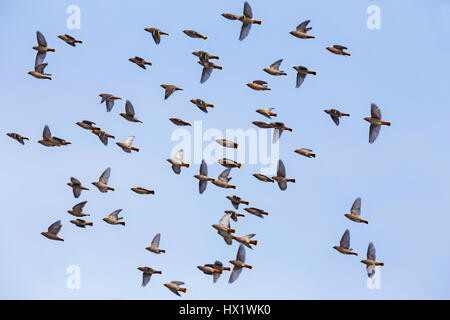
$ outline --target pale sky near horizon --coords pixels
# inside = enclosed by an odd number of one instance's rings
[[[214,2],[205,0],[149,2],[126,6],[123,1],[1,1],[0,6],[3,49],[0,53],[2,67],[1,168],[2,222],[0,226],[0,299],[450,299],[449,211],[450,207],[449,96],[448,83],[449,63],[450,3],[446,1],[285,1],[281,5],[266,0],[250,1],[254,17],[264,22],[253,26],[246,40],[238,41],[241,22],[226,20],[220,13],[242,14],[243,1]],[[177,143],[170,137],[177,128],[168,119],[175,116],[191,123],[201,120],[202,130],[253,129],[252,120],[271,122],[254,111],[259,107],[276,107],[277,119],[293,129],[280,138],[280,156],[286,166],[287,176],[297,180],[281,192],[276,184],[263,183],[252,177],[263,165],[246,163],[230,172],[237,190],[221,189],[209,183],[204,195],[198,194],[198,181],[194,177],[200,166],[189,156],[185,160],[192,165],[175,176],[166,160]],[[227,246],[211,225],[218,222],[226,210],[234,210],[225,196],[236,194],[270,214],[262,220],[239,209],[246,217],[231,225],[239,236],[256,232],[257,247],[246,250],[247,260],[255,269],[243,271],[236,283],[228,284],[229,271],[215,284],[195,266],[220,260],[226,264],[237,255],[238,243]],[[54,52],[47,53],[48,71],[54,80],[37,80],[26,73],[34,68],[36,30],[42,31]],[[368,290],[365,266],[359,261],[365,257],[369,241],[375,244],[378,260],[384,262],[379,290]],[[219,56],[223,71],[214,70],[208,82],[200,84],[201,67],[192,52],[200,49]],[[384,119],[393,124],[383,128],[374,144],[368,144],[369,125],[363,118],[370,115],[370,103],[379,105]],[[68,222],[76,218],[66,213],[72,206],[84,200],[94,226],[83,230]],[[96,137],[74,123],[89,119],[116,137],[106,148]],[[74,143],[63,148],[47,148],[37,143],[47,123],[53,134]],[[362,198],[362,217],[370,221],[369,225],[355,223],[343,217],[358,196]],[[333,250],[347,227],[351,235],[351,246],[360,256],[344,256]],[[112,169],[110,183],[117,191],[101,194],[92,184],[109,165]],[[81,29],[69,30],[66,25],[68,5],[78,5],[81,10]],[[381,30],[368,30],[366,8],[376,4],[381,10]],[[300,22],[309,19],[315,39],[300,40],[289,34]],[[73,264],[81,268],[81,289],[68,290],[66,269]],[[60,235],[65,242],[50,241],[39,234],[59,218],[63,225]],[[303,65],[319,73],[316,77],[308,76],[300,88],[295,88],[295,65]],[[144,124],[129,123],[119,116],[128,98],[134,104],[136,115]],[[75,200],[67,183],[72,175],[91,188]],[[114,144],[133,134],[140,153],[126,154]],[[142,289],[140,266],[147,266],[164,271]],[[98,95],[104,91],[122,97],[108,114]],[[110,212],[121,208],[126,226],[112,226],[102,221]],[[162,285],[173,280],[184,281],[188,291],[179,298]],[[261,70],[282,57],[281,69],[289,74],[285,77],[273,77]],[[350,114],[337,127],[323,110],[333,107]],[[156,233],[161,232],[161,247],[167,254],[155,255],[145,250]],[[157,47],[144,28],[155,26],[168,33]],[[216,106],[205,115],[188,100],[200,97]],[[324,48],[334,44],[346,45],[352,57],[335,56]],[[244,85],[256,79],[267,81],[271,91],[256,92]],[[144,71],[126,59],[138,55],[154,63]],[[163,83],[175,84],[183,89],[164,101]],[[73,48],[56,37],[67,33],[85,42]],[[316,151],[317,159],[308,159],[293,152],[302,146]],[[5,135],[14,131],[30,138],[23,146]],[[185,36],[183,29],[193,29],[209,37],[206,41]],[[133,193],[129,188],[138,186],[156,190],[156,194],[148,196]],[[215,179],[224,168],[218,164],[209,164],[209,175]]]

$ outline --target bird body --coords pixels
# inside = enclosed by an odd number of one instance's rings
[[[134,136],[130,136],[126,138],[125,138],[123,142],[120,142],[116,143],[123,151],[127,153],[131,153],[131,151],[134,151],[139,152],[140,149],[132,146],[132,144],[134,140],[135,137]]]
[[[298,38],[303,39],[314,39],[317,38],[306,33],[312,29],[313,28],[307,26],[310,22],[310,20],[306,20],[299,24],[296,28],[296,30],[290,32],[290,34]]]
[[[272,112],[273,108],[274,109],[272,106],[271,108],[267,108],[257,109],[256,112],[270,119],[272,118],[270,117],[276,117],[277,115],[277,114]]]
[[[192,38],[200,38],[206,40],[209,38],[207,37],[202,35],[198,32],[193,30],[183,30],[183,34],[184,33],[188,36]]]
[[[173,281],[169,283],[165,283],[164,286],[166,286],[170,291],[179,296],[181,295],[177,292],[182,292],[186,293],[187,291],[187,289],[185,288],[179,287],[184,284],[184,282],[178,281]]]
[[[79,40],[78,40],[71,36],[67,34],[63,35],[58,35],[58,39],[59,38],[64,41],[68,44],[74,47],[76,46],[76,43],[78,43],[82,44],[84,42]]]
[[[216,139],[216,142],[221,145],[228,148],[232,148],[236,149],[238,148],[238,144],[234,142],[224,139]]]
[[[372,103],[371,106],[371,117],[367,117],[363,118],[370,123],[369,134],[369,143],[373,143],[377,138],[379,134],[382,125],[390,126],[391,124],[390,122],[382,120],[382,117],[380,108],[374,103]]]
[[[283,71],[280,71],[279,68],[280,64],[282,63],[283,59],[280,59],[271,64],[269,68],[265,68],[262,70],[268,73],[268,74],[276,76],[282,75],[286,75],[288,74]]]
[[[123,209],[118,209],[109,214],[106,218],[103,218],[103,221],[107,222],[108,224],[117,225],[121,225],[125,226],[125,222],[119,221],[123,219],[123,217],[118,217],[118,215],[122,210]]]
[[[146,65],[152,65],[152,63],[147,61],[144,58],[136,56],[134,57],[128,59],[128,60],[133,63],[134,63],[143,69],[146,69]]]
[[[159,28],[155,28],[151,27],[153,28],[145,28],[144,30],[150,33],[152,36],[155,43],[156,44],[158,45],[159,44],[161,39],[161,35],[165,35],[170,36],[170,34],[162,31],[163,30],[157,29]]]
[[[54,240],[60,241],[64,241],[65,240],[57,236],[62,227],[61,221],[59,220],[58,220],[48,227],[48,231],[44,232],[41,232],[42,235],[49,239]]]
[[[166,251],[159,248],[160,239],[161,237],[160,233],[157,233],[152,240],[151,245],[145,248],[145,249],[149,251],[158,254],[163,253],[167,252]]]
[[[231,188],[236,189],[236,186],[228,184],[231,179],[231,177],[228,177],[229,174],[231,170],[231,168],[228,168],[222,172],[216,180],[212,181],[213,184],[219,187],[224,188]]]
[[[232,196],[226,196],[227,199],[231,201],[232,204],[235,209],[238,209],[239,205],[242,204],[249,205],[249,202],[247,201],[242,200],[240,197],[234,195]]]
[[[70,179],[71,181],[66,184],[72,188],[74,197],[77,198],[81,195],[81,191],[84,190],[90,191],[89,190],[89,189],[85,187],[83,187],[81,183],[78,179],[71,177]]]
[[[253,82],[249,83],[247,83],[247,86],[254,90],[259,91],[272,90],[267,86],[267,82],[260,80],[254,80]]]
[[[76,219],[74,220],[70,220],[70,222],[81,228],[85,228],[87,226],[93,226],[93,222],[87,222],[84,220],[80,219]]]
[[[299,148],[301,149],[296,149],[295,152],[306,157],[311,158],[316,158],[316,154],[310,149],[304,148]]]
[[[192,99],[189,101],[196,105],[199,109],[205,113],[209,113],[208,112],[207,108],[210,107],[210,108],[214,108],[214,105],[212,104],[207,103],[204,101],[200,99]]]
[[[339,45],[334,45],[330,47],[325,48],[329,51],[334,54],[339,55],[347,56],[351,56],[352,55],[348,53],[344,50],[347,50],[347,48],[343,46]]]
[[[323,111],[328,114],[329,114],[333,121],[336,125],[337,126],[339,126],[340,121],[339,118],[345,116],[349,117],[351,115],[349,114],[345,113],[338,111],[340,110],[334,109],[327,109]]]
[[[141,271],[142,271],[143,277],[142,283],[142,287],[145,287],[148,283],[150,280],[152,275],[155,274],[162,274],[162,271],[158,271],[152,268],[148,267],[138,267],[137,269]]]
[[[363,260],[361,260],[361,263],[365,264],[366,266],[367,273],[369,278],[373,277],[375,273],[375,266],[384,266],[384,264],[385,263],[376,261],[376,251],[374,246],[372,242],[370,242],[368,247],[367,254],[367,258]]]
[[[249,234],[244,236],[238,237],[234,236],[232,237],[233,239],[251,249],[254,249],[250,246],[252,245],[254,245],[256,246],[258,242],[257,240],[250,240],[256,235],[254,234]]]
[[[240,168],[242,167],[242,163],[239,163],[230,159],[224,158],[220,158],[222,159],[218,159],[218,163],[227,168]]]
[[[140,187],[134,187],[130,189],[136,193],[141,194],[155,194],[155,191],[154,190],[150,190]]]
[[[7,137],[8,136],[17,141],[21,144],[23,145],[25,144],[24,142],[25,140],[29,140],[29,138],[19,135],[21,134],[15,133],[7,133]]]
[[[113,94],[103,93],[98,95],[102,98],[101,103],[105,102],[106,104],[107,113],[108,111],[109,113],[112,109],[114,105],[114,101],[117,100],[121,100],[122,98],[114,96]]]
[[[350,247],[350,233],[348,229],[346,229],[340,241],[340,245],[332,247],[334,248],[334,249],[343,254],[348,255],[354,255],[358,256],[358,253],[354,252],[353,251]]]
[[[98,188],[100,192],[105,193],[110,190],[113,191],[115,191],[115,189],[109,186],[108,185],[108,181],[110,176],[111,170],[111,169],[109,166],[102,174],[97,182],[93,182],[92,184]]]
[[[84,207],[87,202],[86,200],[75,205],[72,209],[67,211],[70,214],[74,216],[78,217],[91,216],[88,214],[86,214],[82,212],[82,211]]]
[[[245,263],[246,257],[245,252],[245,248],[243,244],[240,244],[237,254],[236,258],[237,259],[228,261],[234,266],[231,274],[229,279],[229,283],[233,283],[238,278],[241,273],[243,268],[253,269],[253,267],[252,266]]]
[[[165,89],[165,94],[164,98],[165,100],[169,98],[174,92],[180,90],[184,90],[176,86],[172,85],[162,84],[161,87]]]
[[[252,214],[261,218],[264,218],[264,215],[269,215],[269,213],[264,211],[264,210],[252,207],[248,207],[250,208],[245,208],[244,210],[251,214]]]

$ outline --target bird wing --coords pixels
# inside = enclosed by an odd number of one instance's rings
[[[145,287],[147,285],[151,278],[151,274],[145,273],[143,273],[142,286],[143,287]]]
[[[126,114],[132,117],[136,116],[135,115],[135,113],[134,108],[132,104],[128,99],[126,102],[125,108]]]
[[[220,276],[220,274],[218,273],[214,273],[213,276],[213,283],[215,283],[219,280]]]
[[[123,209],[119,209],[117,210],[116,210],[109,214],[108,217],[112,218],[116,220],[120,220],[118,219],[118,215],[122,210]]]
[[[206,176],[208,175],[208,169],[207,164],[203,159],[200,167],[200,174]]]
[[[181,296],[177,290],[176,288],[169,287],[169,290],[175,294],[179,296]]]
[[[158,30],[153,30],[151,33],[155,43],[158,45],[160,42],[160,35]]]
[[[254,80],[253,83],[261,85],[266,85],[267,83],[267,82],[260,80]]]
[[[230,228],[230,220],[231,214],[226,214],[219,220],[219,224],[228,228]]]
[[[380,119],[381,120],[382,118],[381,111],[379,107],[374,103],[372,103],[371,106],[371,117],[376,119]]]
[[[36,33],[38,45],[43,47],[47,47],[47,42],[43,34],[39,31],[36,32]]]
[[[253,24],[249,23],[243,22],[240,33],[239,40],[241,41],[245,39],[248,35],[251,29],[252,25]]]
[[[73,185],[77,186],[81,186],[81,182],[77,179],[73,177],[70,178],[70,179]]]
[[[232,271],[229,279],[229,283],[233,283],[236,279],[237,280],[242,271],[242,269],[241,267],[237,267],[235,266]]]
[[[172,164],[172,171],[173,169],[174,173],[179,174],[181,173],[181,166],[176,164]]]
[[[367,258],[371,260],[376,260],[376,251],[374,246],[372,242],[370,242],[368,247],[367,254]]]
[[[58,234],[62,227],[61,221],[59,220],[55,222],[48,227],[48,232],[52,234],[56,235]]]
[[[377,138],[379,134],[381,127],[382,126],[378,125],[371,124],[369,128],[369,143],[373,143]]]
[[[373,277],[375,274],[376,267],[373,265],[367,265],[366,267],[367,273],[369,278],[373,278]]]
[[[273,135],[272,143],[276,143],[278,141],[282,134],[283,130],[281,129],[275,129]]]
[[[200,180],[199,183],[199,193],[201,194],[206,190],[207,186],[207,181],[205,180]]]
[[[283,190],[283,191],[287,189],[287,182],[282,180],[278,180],[277,182],[280,189]],[[262,218],[264,217],[262,216],[261,216]]]
[[[251,233],[253,234],[249,234],[244,237],[247,237],[249,239],[253,238],[256,234],[255,234]]]
[[[51,133],[49,128],[48,125],[45,125],[43,132],[43,140],[50,140],[51,138]]]
[[[110,112],[112,109],[114,105],[114,99],[107,99],[106,102],[106,106],[107,112]]]
[[[110,178],[111,169],[109,166],[102,174],[99,179],[99,182],[103,183],[107,185],[108,184],[109,176]]]
[[[356,216],[360,216],[361,206],[361,199],[359,196],[354,202],[351,208],[351,213]]]
[[[204,67],[202,71],[201,80],[200,78],[200,83],[203,83],[207,81],[211,75],[211,74],[213,70],[213,69],[208,67]]]
[[[339,124],[339,117],[338,117],[331,115],[330,116],[335,124],[338,126]]]
[[[340,241],[340,245],[342,248],[349,249],[350,247],[350,234],[348,229],[346,229]]]
[[[252,9],[249,3],[246,1],[244,4],[244,6],[243,13],[245,17],[251,18],[253,17],[252,10]]]
[[[283,60],[284,59],[280,59],[274,62],[274,63],[270,65],[270,69],[279,70],[279,67]]]
[[[244,263],[246,258],[245,249],[245,247],[241,244],[240,244],[237,254],[236,258],[237,260],[242,262]]]
[[[340,45],[333,45],[333,47],[339,50],[345,50],[348,48]]]
[[[231,168],[227,168],[229,169],[226,169],[219,175],[218,180],[220,181],[227,182],[232,178],[228,178],[228,176],[231,170]]]
[[[301,85],[304,81],[306,77],[306,74],[304,73],[297,72],[296,87],[297,88],[301,86]]]
[[[299,24],[296,28],[297,31],[305,33],[309,30],[312,28],[308,28],[307,30],[306,26],[309,24],[310,20],[306,20]]]
[[[101,131],[98,136],[101,142],[106,146],[108,143],[108,138],[105,132],[103,131]]]
[[[170,96],[175,90],[175,88],[173,87],[166,87],[165,90],[165,99],[168,99]]]
[[[77,213],[83,212],[82,211],[82,210],[87,202],[88,201],[84,201],[79,203],[74,206],[73,206],[72,210]]]
[[[79,189],[74,189],[73,187],[72,192],[73,190],[73,194],[75,198],[79,198],[81,194],[81,190]]]
[[[186,284],[184,282],[180,281],[172,281],[170,282],[178,286]]]
[[[75,38],[67,34],[63,35],[68,39],[70,40],[68,41],[74,41],[75,39]]]
[[[181,163],[184,157],[184,151],[185,150],[181,149],[173,156],[174,160],[180,161],[179,162]]]
[[[160,238],[161,237],[160,233],[157,233],[154,237],[151,243],[151,246],[157,248],[159,248]]]
[[[135,136],[130,136],[126,138],[125,138],[123,142],[126,143],[126,144],[131,146],[134,140]]]
[[[281,159],[280,159],[278,163],[277,172],[277,176],[280,177],[286,177],[286,173],[284,164]]]

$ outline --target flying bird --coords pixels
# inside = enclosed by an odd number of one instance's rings
[[[291,182],[295,183],[295,179],[286,178],[286,172],[284,164],[280,158],[279,160],[277,170],[277,175],[272,177],[272,179],[277,181],[278,183],[279,188],[284,191],[285,190],[287,189],[287,182]]]
[[[151,28],[145,28],[144,30],[150,33],[151,34],[156,45],[159,45],[161,39],[161,35],[165,35],[169,36],[169,33],[166,33],[157,28],[153,28],[153,27]]]
[[[115,191],[115,189],[109,186],[108,185],[108,181],[110,176],[111,170],[111,169],[109,166],[102,174],[99,178],[99,181],[97,182],[93,182],[92,184],[97,187],[100,192],[105,193],[109,191],[107,190]]]
[[[193,30],[183,30],[183,34],[184,33],[188,36],[192,38],[200,38],[206,40],[209,38],[207,37],[202,35],[198,32]]]
[[[252,207],[248,207],[250,208],[245,208],[244,210],[251,214],[252,214],[260,218],[264,218],[264,215],[269,215],[269,213],[264,211],[264,210]]]
[[[77,125],[86,130],[92,131],[95,130],[101,130],[101,128],[93,126],[96,124],[94,122],[86,120],[84,120],[76,123]]]
[[[47,52],[55,52],[55,49],[49,48],[48,48],[46,39],[45,38],[43,34],[39,31],[37,31],[36,34],[38,44],[37,46],[33,46],[33,49],[37,51],[37,54],[35,60],[35,66],[41,65],[44,62]]]
[[[226,196],[227,199],[231,201],[232,204],[235,209],[238,209],[240,204],[249,205],[249,202],[247,201],[242,200],[241,198],[235,195],[231,196]]]
[[[107,112],[110,112],[112,109],[114,105],[114,101],[117,100],[121,100],[122,98],[114,96],[113,94],[111,94],[103,93],[98,95],[102,98],[101,103],[106,102],[106,106]]]
[[[382,120],[382,117],[380,108],[374,103],[372,103],[371,106],[371,117],[367,117],[363,118],[370,123],[369,134],[369,143],[373,143],[377,138],[379,134],[382,125],[390,126],[391,124],[390,122]]]
[[[68,44],[75,48],[76,44],[77,43],[83,44],[83,41],[78,40],[71,36],[67,34],[63,34],[65,35],[58,35],[58,39],[59,38],[64,41]]]
[[[238,20],[242,22],[242,25],[240,33],[239,38],[240,41],[244,40],[248,35],[251,29],[252,25],[253,24],[257,24],[261,25],[262,21],[254,19],[253,18],[252,8],[248,2],[244,2],[243,16],[238,16]]]
[[[310,22],[310,20],[306,20],[299,24],[294,31],[290,31],[290,34],[298,38],[303,39],[314,39],[317,37],[309,35],[308,32],[309,31],[313,28],[311,27],[307,27],[307,26]]]
[[[120,225],[118,224],[125,226],[125,222],[119,221],[123,219],[123,217],[118,217],[118,215],[122,210],[123,209],[118,209],[109,214],[106,218],[103,218],[103,221],[107,222],[109,224],[116,225]]]
[[[261,181],[266,182],[272,182],[272,183],[275,181],[270,178],[264,175],[257,173],[256,173],[252,175],[254,176],[254,177]]]
[[[223,70],[223,67],[215,64],[214,63],[209,61],[206,57],[206,55],[200,55],[200,59],[198,62],[199,64],[203,66],[203,68],[201,76],[200,83],[204,83],[205,82],[209,79],[212,72],[215,69]]]
[[[152,275],[155,274],[162,274],[162,271],[158,271],[153,269],[149,267],[138,267],[137,269],[141,271],[142,271],[143,278],[142,281],[142,287],[145,287],[148,283],[150,280]]]
[[[237,149],[238,148],[238,144],[234,142],[224,139],[216,139],[216,142],[224,147]]]
[[[132,104],[129,100],[127,100],[125,106],[125,113],[120,113],[120,117],[121,116],[125,119],[131,122],[134,122],[143,123],[143,122],[135,117],[135,112],[134,108]]]
[[[108,138],[115,139],[115,136],[111,135],[104,131],[103,132],[100,128],[96,128],[91,131],[91,132],[96,135],[97,135],[100,141],[106,146],[108,143]]]
[[[46,63],[42,63],[40,64],[36,64],[34,70],[27,73],[34,77],[38,79],[45,79],[52,80],[51,75],[52,74],[45,73],[44,69],[45,69],[48,64]]]
[[[367,258],[363,260],[360,261],[366,265],[366,268],[369,279],[374,277],[375,273],[376,266],[384,266],[384,263],[376,261],[376,251],[374,246],[372,242],[370,242],[368,247],[367,254]]]
[[[271,112],[276,108],[270,107],[272,108],[267,108],[257,109],[256,112],[270,119],[272,118],[270,117],[276,117],[277,115],[278,114]]]
[[[345,113],[338,111],[340,110],[334,109],[327,109],[323,111],[328,114],[329,114],[334,123],[338,126],[339,126],[339,122],[340,122],[339,118],[345,116],[349,117],[351,115],[346,113]]]
[[[293,130],[293,129],[286,126],[285,125],[283,122],[273,122],[269,124],[271,128],[275,128],[274,129],[272,142],[275,143],[278,141],[281,136],[283,131],[286,130],[292,132]]]
[[[286,75],[288,74],[283,71],[280,71],[279,69],[281,62],[282,64],[283,59],[280,59],[271,64],[269,68],[265,68],[262,70],[268,73],[268,74],[276,76],[282,75]]]
[[[226,169],[219,175],[217,180],[213,180],[212,183],[217,186],[223,188],[231,188],[236,189],[236,186],[232,185],[229,184],[229,182],[232,178],[228,176],[231,170],[231,168],[227,168],[229,169]]]
[[[203,51],[196,51],[192,53],[192,54],[196,56],[201,60],[207,61],[210,60],[214,59],[219,60],[220,58],[218,56],[212,55],[207,52]]]
[[[190,165],[183,162],[184,155],[184,151],[185,150],[181,149],[170,159],[167,159],[168,162],[172,164],[172,169],[176,174],[180,174],[182,166],[188,168],[189,168]]]
[[[235,230],[231,228],[230,224],[231,214],[225,214],[219,221],[217,224],[213,224],[212,227],[217,230],[218,234],[223,237],[224,241],[229,245],[233,244],[232,243],[232,233],[235,233]]]
[[[297,71],[296,86],[294,87],[298,88],[301,86],[305,79],[308,74],[315,75],[317,75],[317,72],[309,70],[309,69],[303,66],[294,66],[293,69]]]
[[[149,251],[158,254],[163,253],[167,252],[166,251],[159,248],[160,241],[160,237],[161,237],[160,233],[157,233],[152,240],[151,245],[145,248],[145,249]]]
[[[132,146],[135,136],[130,136],[126,138],[121,142],[118,142],[116,143],[123,151],[127,153],[131,153],[131,151],[135,151],[139,153],[140,149]]]
[[[295,152],[306,157],[311,158],[316,158],[316,154],[310,149],[304,148],[299,148],[301,149],[297,149],[293,152]]]
[[[21,144],[23,145],[25,144],[24,142],[25,140],[29,140],[29,138],[19,135],[21,134],[15,133],[7,133],[7,137],[8,136],[13,139],[17,141]]]
[[[69,221],[77,226],[77,227],[84,228],[87,226],[93,226],[93,222],[88,222],[84,220],[80,219],[74,219],[76,220],[71,220]]]
[[[166,286],[170,291],[179,296],[182,296],[177,292],[182,292],[186,293],[188,289],[179,287],[184,284],[184,282],[178,281],[172,281],[169,283],[165,283],[164,286]]]
[[[197,266],[197,268],[205,274],[209,275],[222,274],[223,272],[222,270],[216,269],[214,265],[212,264],[206,264],[202,266]],[[214,277],[213,280],[214,282]]]
[[[145,188],[139,187],[134,187],[130,189],[136,193],[141,194],[155,194],[155,191],[153,190],[149,190]]]
[[[84,201],[82,202],[81,202],[72,207],[72,209],[67,211],[70,214],[74,216],[79,217],[90,216],[90,214],[87,214],[83,212],[83,209],[87,202],[88,201]]]
[[[260,128],[267,129],[271,128],[273,127],[269,124],[262,121],[254,121],[251,123]]]
[[[271,90],[267,85],[267,82],[260,80],[255,80],[251,83],[247,83],[247,86],[254,90],[258,91]]]
[[[214,181],[214,179],[209,177],[208,176],[208,171],[207,164],[203,159],[200,167],[200,171],[198,175],[195,175],[193,176],[199,180],[199,193],[202,194],[206,189],[208,180],[209,181]]]
[[[210,108],[214,108],[214,105],[212,104],[207,103],[204,101],[200,99],[192,99],[189,101],[196,105],[199,109],[205,113],[209,113],[208,112],[207,108],[210,107]]]
[[[128,59],[128,60],[133,63],[134,63],[143,69],[146,69],[146,65],[152,65],[152,63],[147,61],[144,58],[137,56],[133,57]]]
[[[219,280],[220,276],[223,272],[223,270],[229,271],[232,270],[228,267],[224,267],[221,261],[215,261],[214,264],[206,264],[203,266],[198,266],[199,269],[206,274],[212,274],[213,276],[213,282],[215,283]],[[211,273],[209,273],[213,270],[215,270]],[[216,272],[219,271],[221,272]]]
[[[354,255],[358,256],[358,253],[352,251],[354,250],[350,248],[350,233],[348,229],[346,229],[340,241],[340,245],[338,246],[334,246],[333,248],[337,250],[339,252],[346,255]]]
[[[352,55],[348,53],[344,50],[347,50],[348,48],[341,45],[334,45],[331,47],[327,47],[326,49],[332,53],[337,55],[350,56]]]
[[[78,179],[71,177],[70,179],[71,181],[66,184],[72,188],[74,197],[77,198],[81,195],[82,190],[86,190],[89,191],[89,189],[85,187],[83,187],[81,183]]]
[[[239,221],[238,220],[238,217],[245,217],[245,215],[243,214],[238,213],[232,210],[227,210],[223,211],[227,214],[230,214],[231,216],[230,218],[235,222]]]
[[[369,224],[369,222],[365,220],[360,217],[361,209],[361,199],[359,196],[354,202],[352,206],[349,214],[345,214],[345,217],[355,222]]]
[[[49,147],[62,146],[71,144],[71,142],[69,142],[63,139],[56,137],[52,136],[51,132],[48,126],[49,125],[45,125],[43,132],[43,139],[37,142],[47,147]]]
[[[240,243],[251,249],[254,249],[250,246],[252,245],[254,245],[256,246],[258,242],[257,240],[250,240],[256,235],[254,233],[239,237],[233,236],[232,239],[235,240]]]
[[[49,239],[54,240],[63,241],[65,240],[59,237],[58,238],[58,233],[59,233],[62,227],[61,221],[59,220],[58,220],[48,227],[48,231],[46,232],[41,232],[42,235]]]
[[[165,100],[169,98],[174,92],[180,90],[184,90],[180,88],[173,85],[162,84],[161,87],[165,89],[165,94],[164,98]]]
[[[173,123],[178,126],[193,126],[189,123],[184,121],[184,120],[177,118],[170,118],[169,120]]]
[[[229,279],[229,283],[233,283],[236,279],[237,280],[242,271],[243,267],[244,268],[254,269],[251,265],[245,264],[246,257],[244,245],[240,244],[237,254],[236,258],[237,259],[228,261],[234,266]]]
[[[220,158],[222,159],[218,159],[218,163],[227,168],[240,168],[242,167],[242,163],[239,163],[230,159],[224,158]]]

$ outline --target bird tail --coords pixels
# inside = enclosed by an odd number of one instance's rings
[[[384,263],[377,262],[376,265],[379,266],[384,266]]]
[[[310,156],[316,158],[316,154],[312,153],[310,153]]]
[[[341,116],[348,116],[349,118],[350,114],[342,113],[341,113]]]
[[[113,191],[115,191],[115,189],[111,187],[109,187],[106,189]]]
[[[276,117],[278,115],[276,113],[270,112],[270,114],[269,112],[270,116]]]
[[[74,43],[78,43],[82,44],[84,42],[80,40],[75,40]]]
[[[207,108],[208,107],[214,108],[214,105],[212,104],[206,104]]]
[[[294,183],[297,181],[294,179],[287,179],[288,182],[292,182]]]
[[[258,24],[261,25],[262,23],[262,21],[258,20],[254,20],[253,22],[254,24]]]
[[[47,51],[55,52],[55,49],[48,48]]]
[[[249,203],[248,201],[247,201],[241,201],[241,203],[247,205],[248,207]]]
[[[183,163],[182,166],[186,167],[187,168],[191,167],[190,166],[190,164]]]
[[[181,291],[185,293],[187,292],[187,289],[185,288],[179,288],[179,291]],[[206,39],[205,38],[205,40],[206,40]]]
[[[93,222],[88,222],[84,225],[89,226],[93,226]]]
[[[123,225],[124,226],[125,226],[125,222],[119,222],[119,224]]]
[[[387,121],[381,121],[381,124],[389,126],[391,126],[391,123]]]
[[[307,71],[308,74],[317,75],[317,72],[313,71]]]
[[[257,245],[258,241],[256,240],[250,240],[249,243],[252,244]]]
[[[215,59],[219,60],[220,58],[217,56],[210,56],[210,59]]]
[[[253,266],[245,264],[244,267],[251,269],[253,269]]]
[[[165,253],[167,251],[160,249],[159,252],[161,253]]]

